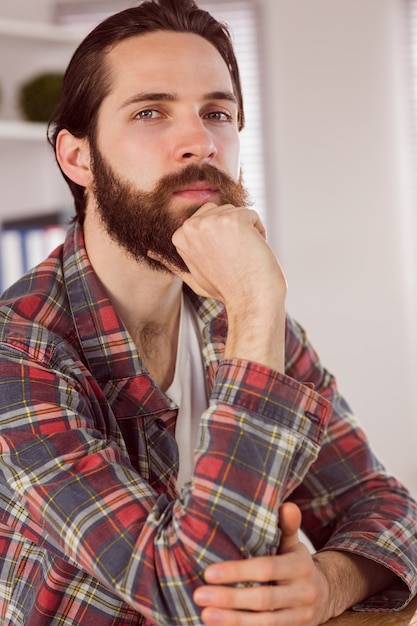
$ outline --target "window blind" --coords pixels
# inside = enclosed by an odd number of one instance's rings
[[[258,8],[253,0],[229,0],[228,2],[208,1],[201,0],[198,5],[209,12],[217,19],[227,24],[231,33],[240,70],[245,110],[245,127],[241,134],[241,160],[244,182],[253,201],[253,205],[266,226],[267,219],[264,170],[264,153],[261,126],[261,119],[259,67],[259,53],[257,21]],[[86,32],[107,16],[130,6],[135,6],[135,2],[120,2],[120,0],[57,0],[54,6],[54,20],[63,26],[76,27]]]
[[[413,156],[415,176],[416,181],[415,185],[417,189],[417,0],[408,0],[409,2],[410,47],[411,55],[411,64],[412,98],[412,112],[413,134]]]

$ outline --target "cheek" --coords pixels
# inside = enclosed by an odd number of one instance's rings
[[[239,138],[234,138],[228,143],[224,147],[223,154],[223,158],[227,168],[228,172],[236,182],[240,177],[240,142]]]
[[[135,185],[144,191],[150,191],[154,186],[157,181],[164,173],[163,154],[162,150],[155,151],[148,147],[143,148],[143,142],[120,141],[120,138],[113,146],[107,147],[107,160],[117,174],[123,179]]]

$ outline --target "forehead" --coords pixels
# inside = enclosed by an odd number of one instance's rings
[[[214,46],[201,36],[191,33],[181,33],[170,31],[157,31],[128,38],[115,45],[109,52],[107,56],[107,63],[111,73],[112,91],[123,88],[137,88],[139,81],[155,89],[159,88],[165,91],[171,87],[176,90],[180,88],[185,89],[206,83],[205,92],[214,89],[228,89],[233,92],[232,81],[228,67],[220,54]]]

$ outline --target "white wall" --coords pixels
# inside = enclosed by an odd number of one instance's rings
[[[417,462],[414,447],[417,417],[416,378],[416,240],[417,228],[412,193],[409,136],[405,0],[254,0],[261,9],[264,90],[262,95],[264,126],[267,140],[268,188],[270,209],[269,238],[283,264],[289,281],[288,309],[304,325],[328,368],[336,374],[343,392],[364,425],[380,457],[417,493]],[[0,16],[42,19],[50,15],[51,0],[0,1]]]
[[[269,64],[265,74],[266,136],[272,140],[268,154],[273,244],[283,263],[289,283],[288,309],[306,328],[327,367],[337,375],[341,389],[365,427],[380,457],[416,491],[417,473],[415,448],[417,415],[416,390],[416,235],[415,202],[412,197],[406,35],[405,0],[260,0],[264,11],[265,47]]]
[[[0,17],[5,18],[12,18],[29,20],[44,21],[48,20],[50,18],[53,4],[53,0],[18,0],[14,2],[10,2],[9,0],[0,0]]]

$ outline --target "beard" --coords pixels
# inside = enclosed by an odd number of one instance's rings
[[[186,166],[180,172],[161,177],[150,192],[141,190],[115,173],[98,149],[94,141],[91,149],[94,184],[93,191],[100,219],[111,239],[124,249],[131,257],[153,269],[166,272],[170,271],[164,265],[148,256],[148,251],[152,250],[182,271],[189,271],[172,242],[172,236],[179,227],[200,208],[200,205],[191,205],[177,214],[170,208],[173,192],[189,184],[200,181],[205,181],[215,185],[218,189],[222,204],[231,204],[238,207],[250,205],[248,194],[240,179],[237,183],[227,174],[208,164]]]

